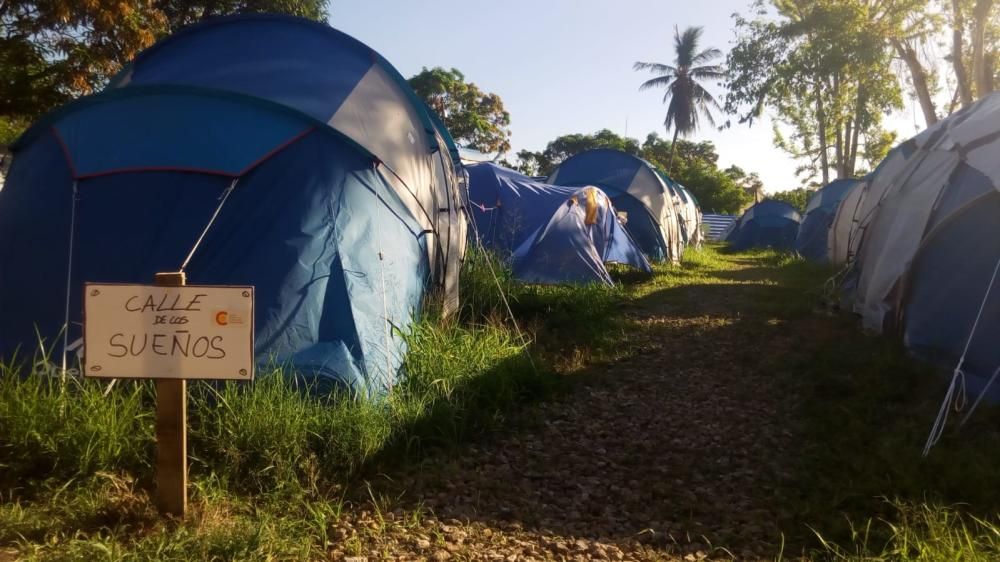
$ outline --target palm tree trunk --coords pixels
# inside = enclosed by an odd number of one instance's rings
[[[669,177],[672,173],[672,168],[675,154],[676,150],[676,146],[679,133],[679,129],[675,127],[675,130],[671,146],[670,156],[668,166],[667,174]]]

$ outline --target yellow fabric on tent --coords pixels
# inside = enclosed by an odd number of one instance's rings
[[[593,225],[597,223],[598,211],[600,207],[597,198],[597,191],[593,188],[588,188],[585,190],[586,202],[585,224],[589,226]]]

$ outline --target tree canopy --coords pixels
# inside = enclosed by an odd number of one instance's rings
[[[619,136],[609,129],[603,129],[593,134],[570,134],[561,136],[548,143],[544,151],[536,152],[525,150],[519,151],[517,155],[519,161],[518,170],[530,175],[549,176],[561,162],[572,156],[591,149],[606,148],[618,150],[638,156],[640,146],[638,140]]]
[[[425,67],[420,73],[410,78],[409,82],[416,92],[441,118],[458,144],[487,153],[504,153],[510,150],[510,114],[505,110],[503,102],[497,94],[484,92],[474,83],[466,82],[465,77],[459,70],[453,68],[449,70],[438,67],[431,69]]]
[[[815,190],[803,188],[794,189],[783,191],[773,193],[767,196],[767,199],[781,201],[788,203],[801,213],[804,212],[809,200],[815,192]]]
[[[751,175],[734,166],[724,170],[718,167],[719,156],[714,143],[709,141],[693,142],[680,139],[672,143],[654,133],[650,133],[641,147],[640,154],[644,159],[665,170],[671,159],[671,153],[674,153],[674,169],[670,177],[688,189],[698,200],[704,212],[713,212],[730,214],[739,212],[753,198],[740,182]]]
[[[902,107],[903,92],[908,90],[918,104],[928,127],[960,107],[964,107],[994,91],[1000,72],[1000,9],[994,0],[755,0],[749,16],[735,15],[736,41],[727,59],[729,92],[724,109],[742,123],[751,123],[769,109],[779,123],[774,132],[776,145],[800,161],[799,174],[811,186],[826,184],[833,178],[858,176],[862,167],[874,167],[897,139],[883,128],[883,116]],[[931,57],[938,44],[949,52],[944,65]],[[941,92],[953,99],[942,108],[935,102]],[[948,30],[949,41],[940,41]]]
[[[607,148],[618,150],[641,157],[665,172],[676,144],[674,171],[670,176],[690,190],[706,212],[737,213],[752,199],[752,195],[745,190],[742,181],[749,177],[757,178],[756,174],[748,174],[735,167],[725,170],[718,168],[719,156],[713,143],[709,141],[695,142],[680,140],[673,143],[651,132],[642,144],[636,139],[620,136],[612,131],[605,129],[592,134],[573,134],[560,136],[549,143],[543,151],[537,152],[523,150],[518,153],[518,170],[530,175],[548,176],[567,158],[590,149]]]
[[[886,155],[870,149],[888,145],[882,123],[884,115],[902,106],[901,86],[891,68],[892,58],[885,39],[871,28],[880,24],[874,7],[864,0],[771,0],[778,19],[771,19],[763,9],[763,1],[756,2],[759,10],[755,19],[736,16],[737,41],[727,59],[729,73],[726,109],[741,122],[751,123],[767,108],[772,109],[778,125],[774,129],[775,144],[801,162],[797,172],[805,182],[829,183],[831,172],[838,178],[853,177],[860,161],[876,162]]]
[[[295,14],[320,20],[325,19],[327,0],[75,0],[28,1],[0,1],[0,93],[0,142],[9,142],[26,124],[45,112],[73,98],[99,89],[143,48],[180,27],[207,17],[236,13],[275,12]]]

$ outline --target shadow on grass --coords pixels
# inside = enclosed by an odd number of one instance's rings
[[[776,553],[779,529],[767,527],[766,520],[778,520],[772,492],[782,486],[784,458],[771,430],[787,424],[787,408],[768,368],[770,357],[791,345],[795,335],[788,325],[771,323],[766,316],[743,314],[737,306],[720,315],[676,315],[638,319],[629,326],[644,352],[611,366],[583,370],[573,375],[571,393],[530,418],[508,427],[489,447],[473,447],[452,457],[430,458],[421,467],[389,471],[386,486],[395,497],[404,492],[411,503],[429,506],[439,518],[479,521],[492,526],[520,525],[532,531],[603,540],[627,541],[639,536],[654,547],[667,547],[682,537],[707,537],[711,543]],[[705,299],[712,302],[730,298],[734,303],[780,298],[784,290],[775,286],[737,285],[706,285],[659,290],[639,300],[638,309],[658,308]]]
[[[667,550],[690,539],[764,557],[819,548],[813,528],[834,541],[851,542],[851,526],[879,516],[891,521],[899,512],[886,499],[914,503],[964,504],[963,511],[979,517],[992,517],[1000,507],[1000,489],[991,485],[1000,454],[994,447],[1000,413],[988,409],[959,435],[951,435],[925,460],[919,454],[947,382],[937,371],[911,360],[894,342],[862,335],[854,318],[821,312],[821,289],[828,269],[796,260],[777,260],[774,266],[737,256],[746,269],[716,272],[708,283],[654,290],[629,306],[637,312],[628,328],[644,350],[637,356],[612,365],[582,370],[574,376],[568,396],[505,428],[488,447],[471,446],[446,457],[431,456],[421,465],[388,470],[383,486],[415,505],[429,506],[440,519],[468,520],[565,536],[620,541],[639,540]]]
[[[537,333],[536,350],[541,357],[591,353],[559,377],[540,360],[533,369],[522,351],[494,361],[453,350],[464,340],[443,337],[421,356],[427,374],[415,398],[396,405],[390,416],[376,406],[325,413],[291,400],[288,411],[279,409],[283,394],[228,398],[234,417],[211,422],[218,434],[204,432],[193,438],[194,476],[201,483],[219,479],[220,496],[245,502],[249,528],[258,524],[257,502],[270,503],[284,518],[302,495],[314,505],[332,503],[341,492],[363,505],[373,494],[402,499],[400,507],[417,512],[429,507],[438,518],[466,520],[498,527],[573,537],[643,542],[663,551],[689,541],[726,547],[742,558],[771,556],[817,546],[811,528],[838,542],[851,542],[848,518],[860,524],[872,516],[894,517],[883,497],[912,502],[964,503],[966,512],[986,518],[1000,508],[1000,490],[991,484],[1000,455],[995,448],[999,414],[985,409],[960,435],[949,434],[927,460],[919,453],[947,381],[909,359],[890,341],[863,336],[852,318],[819,313],[825,269],[776,253],[740,254],[696,253],[682,266],[659,266],[653,280],[620,294],[540,288],[520,291],[514,312]],[[36,510],[20,528],[30,541],[89,532],[110,532],[130,539],[147,523],[143,491],[115,485],[116,495],[83,480],[87,493],[48,512]],[[44,493],[68,495],[55,486]],[[139,468],[140,483],[150,471]],[[0,543],[16,539],[0,533]]]

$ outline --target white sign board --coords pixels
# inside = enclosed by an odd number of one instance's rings
[[[223,379],[252,380],[254,372],[254,293],[252,287],[210,286],[161,286],[87,283],[85,287],[84,310],[84,376],[106,378]]]

